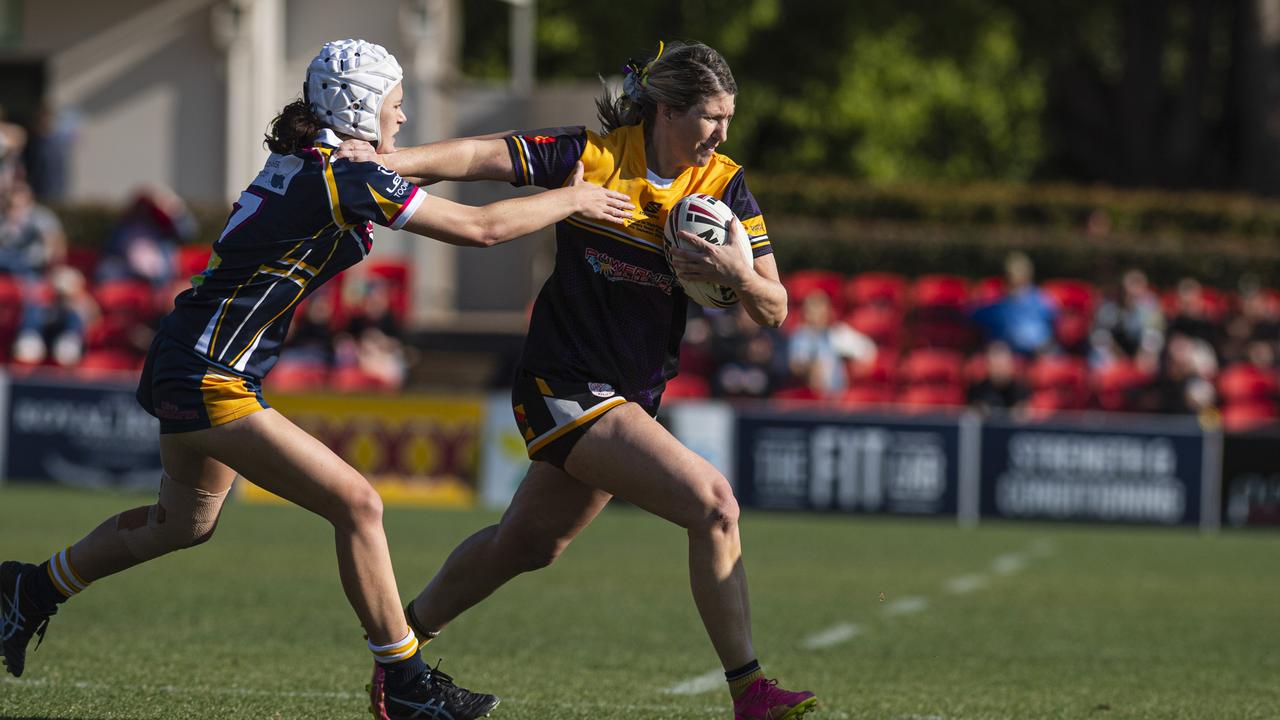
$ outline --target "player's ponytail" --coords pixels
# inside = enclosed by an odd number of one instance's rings
[[[296,153],[305,148],[313,146],[316,138],[321,130],[325,127],[315,115],[306,101],[299,99],[286,106],[272,122],[264,142],[271,152],[284,155]]]
[[[617,128],[644,123],[651,128],[660,101],[680,112],[713,95],[723,92],[737,96],[737,86],[727,62],[717,51],[701,43],[676,41],[668,44],[660,44],[658,53],[643,64],[631,60],[624,69],[623,92],[615,97],[607,89],[602,97],[595,101],[603,133],[609,133]]]

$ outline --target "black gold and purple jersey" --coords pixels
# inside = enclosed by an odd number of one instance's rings
[[[272,154],[259,174],[239,198],[219,239],[215,243],[208,269],[192,278],[192,287],[176,297],[174,310],[162,321],[161,331],[215,367],[246,377],[261,379],[274,365],[297,304],[338,272],[363,259],[371,249],[373,223],[396,229],[405,225],[427,194],[390,170],[371,162],[332,161],[331,154],[340,142],[332,131],[324,130],[313,147],[291,155]]]
[[[745,225],[755,258],[773,252],[761,212],[747,186],[743,169],[727,157],[716,153],[705,167],[689,167],[676,178],[664,181],[647,171],[643,125],[622,127],[602,137],[579,126],[510,136],[506,140],[516,176],[514,185],[564,186],[579,159],[583,162],[585,180],[628,195],[636,208],[625,225],[599,223],[574,215],[556,224],[557,252],[555,268],[536,299],[521,365],[536,376],[576,382],[608,383],[627,398],[645,403],[661,392],[666,380],[676,375],[680,342],[685,329],[686,297],[664,255],[663,229],[669,209],[686,194],[705,193],[724,201]]]

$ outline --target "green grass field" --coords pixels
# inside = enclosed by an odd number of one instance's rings
[[[1206,538],[1190,531],[993,523],[968,531],[946,521],[748,513],[743,524],[758,649],[767,671],[789,687],[814,689],[825,703],[820,718],[945,720],[1010,718],[1169,719],[1280,718],[1280,534],[1234,532]],[[0,718],[362,718],[369,656],[337,582],[330,532],[323,522],[293,507],[229,505],[214,541],[97,584],[63,608],[21,680],[0,679]],[[708,681],[706,692],[669,692],[718,668],[688,592],[683,532],[639,511],[608,510],[552,568],[518,579],[457,622],[426,650],[463,684],[502,695],[495,719],[588,719],[731,718],[723,683]],[[70,543],[104,517],[150,498],[11,486],[0,489],[0,556],[39,560]],[[414,595],[457,541],[497,517],[492,513],[390,509],[386,520],[403,596]]]

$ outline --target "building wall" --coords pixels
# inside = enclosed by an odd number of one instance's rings
[[[228,53],[262,53],[262,47],[244,39],[250,23],[245,12],[235,16],[231,0],[24,0],[20,45],[0,54],[0,59],[36,59],[46,63],[47,99],[55,109],[78,117],[78,132],[70,163],[70,201],[123,203],[139,185],[167,185],[193,205],[226,206],[249,180],[267,153],[259,146],[229,145],[228,136],[257,141],[279,109],[300,95],[307,64],[325,41],[360,36],[387,46],[404,65],[408,122],[398,138],[401,146],[452,136],[573,124],[595,125],[592,103],[597,84],[539,89],[526,98],[499,87],[476,87],[456,78],[457,31],[465,5],[462,0],[379,0],[354,6],[341,0],[236,0],[246,7],[275,7],[283,14],[278,29],[283,47],[269,51],[279,66],[275,72],[249,67],[253,79],[273,87],[254,86],[251,98],[228,82],[228,73],[245,72],[245,59]],[[374,252],[404,256],[414,265],[415,319],[421,322],[453,322],[458,311],[496,314],[498,325],[521,326],[524,308],[549,273],[553,244],[549,230],[491,250],[463,250],[405,233],[378,230]],[[433,194],[479,205],[523,192],[500,183],[442,184],[429,189]],[[433,8],[425,26],[417,11]],[[228,107],[247,108],[248,117],[231,112]]]

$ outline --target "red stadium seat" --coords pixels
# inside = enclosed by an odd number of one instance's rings
[[[1151,376],[1129,360],[1116,360],[1097,370],[1093,373],[1091,380],[1099,408],[1103,410],[1119,412],[1133,410],[1134,396],[1152,380]]]
[[[155,298],[152,288],[147,282],[139,280],[112,280],[93,287],[93,295],[104,315],[117,316],[126,316],[147,322],[155,316]]]
[[[326,387],[329,373],[327,368],[317,363],[301,362],[292,362],[285,360],[277,364],[266,377],[264,381],[264,389],[273,392],[290,393],[313,392]]]
[[[24,303],[21,288],[15,280],[7,275],[0,275],[0,362],[7,362],[10,357],[13,343],[21,326]]]
[[[100,258],[100,253],[95,249],[77,246],[67,247],[66,256],[66,265],[76,269],[87,279],[93,278]]]
[[[400,388],[377,376],[367,373],[359,368],[353,366],[334,369],[330,375],[330,387],[339,392],[394,392]]]
[[[852,361],[846,361],[846,367],[850,385],[862,387],[891,387],[895,384],[898,362],[898,357],[895,352],[886,350],[878,352],[872,361],[864,363],[856,363]]]
[[[663,398],[706,398],[710,396],[710,385],[707,379],[698,375],[690,373],[681,373],[667,383],[663,394]]]
[[[899,377],[907,386],[949,386],[960,387],[963,382],[964,357],[959,353],[950,350],[926,348],[913,351],[905,358],[899,370]]]
[[[381,257],[368,259],[365,269],[370,277],[378,278],[388,283],[390,290],[390,304],[392,312],[401,323],[405,322],[411,304],[412,287],[410,266],[408,261],[400,258]]]
[[[905,409],[909,411],[940,407],[954,407],[963,406],[966,400],[963,388],[957,385],[938,386],[920,385],[906,388],[898,395],[896,402]]]
[[[975,282],[971,290],[970,301],[974,306],[983,306],[992,304],[999,301],[1005,296],[1007,289],[1005,279],[998,277],[988,277]]]
[[[1265,372],[1253,365],[1245,363],[1238,363],[1230,366],[1220,373],[1217,383],[1219,392],[1225,403],[1273,400],[1278,396],[1277,380],[1274,374]]]
[[[1043,292],[1063,311],[1072,312],[1092,317],[1098,291],[1090,284],[1082,280],[1064,279],[1051,279],[1043,282],[1040,287]]]
[[[845,390],[838,398],[839,405],[848,408],[854,408],[887,404],[891,403],[894,399],[894,393],[891,387],[887,385],[879,386],[867,385],[851,387]]]
[[[818,289],[826,292],[834,304],[838,305],[844,300],[841,292],[843,281],[842,275],[834,272],[823,270],[801,270],[790,273],[783,277],[783,284],[787,288],[790,301],[794,303],[801,303],[805,296]]]
[[[906,296],[907,280],[901,276],[893,273],[873,272],[865,272],[854,276],[845,282],[843,288],[843,295],[847,308],[858,308],[869,305],[886,306],[896,308],[901,307]]]
[[[75,369],[80,376],[116,373],[131,373],[141,371],[145,358],[142,354],[129,350],[109,347],[88,350],[81,359]]]
[[[965,279],[954,275],[935,274],[922,276],[916,279],[911,288],[911,297],[913,304],[917,307],[934,307],[963,308],[967,302],[969,295],[968,283]]]
[[[1238,305],[1238,299],[1232,294],[1210,286],[1202,286],[1201,293],[1206,313],[1209,319],[1216,323],[1223,322],[1235,309]]]
[[[1028,369],[1028,379],[1033,392],[1028,405],[1032,410],[1055,410],[1082,409],[1086,407],[1088,396],[1087,369],[1083,360],[1065,356],[1045,356],[1037,359]]]
[[[212,247],[203,245],[185,245],[179,248],[176,259],[178,278],[183,279],[202,274],[207,267],[212,254]]]
[[[880,347],[897,347],[901,339],[903,323],[903,317],[901,312],[891,307],[874,305],[867,305],[855,308],[844,320],[851,327],[870,338]]]
[[[1092,329],[1092,315],[1072,310],[1067,310],[1060,313],[1054,321],[1054,332],[1055,338],[1061,347],[1070,352],[1082,352]]]
[[[1222,420],[1224,428],[1231,432],[1238,432],[1256,429],[1276,423],[1280,415],[1274,402],[1245,402],[1225,405],[1222,410]]]

